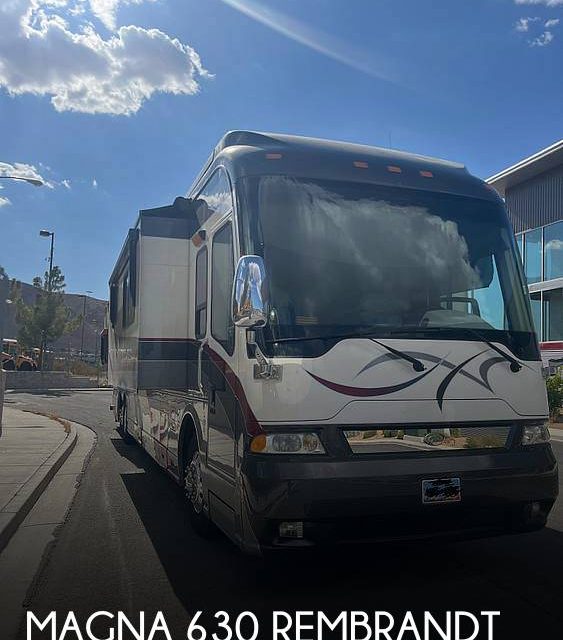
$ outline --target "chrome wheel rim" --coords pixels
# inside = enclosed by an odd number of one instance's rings
[[[193,455],[187,470],[185,478],[185,486],[186,494],[191,503],[194,510],[198,514],[202,512],[203,506],[203,488],[200,457],[198,452],[196,450]]]

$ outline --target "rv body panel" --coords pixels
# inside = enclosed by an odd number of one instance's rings
[[[424,421],[447,422],[461,412],[475,420],[486,420],[488,416],[503,420],[546,417],[546,390],[536,383],[541,373],[541,362],[521,362],[523,368],[517,373],[510,371],[510,364],[484,343],[423,340],[380,340],[385,344],[418,357],[427,368],[421,372],[414,371],[412,364],[393,355],[368,338],[341,340],[327,353],[317,358],[274,358],[273,362],[282,367],[282,380],[267,382],[254,380],[252,371],[248,371],[243,383],[255,414],[260,422],[271,424],[291,422],[356,422],[355,416],[365,415],[357,422],[395,423],[410,415],[408,422]],[[522,395],[523,387],[529,391]]]

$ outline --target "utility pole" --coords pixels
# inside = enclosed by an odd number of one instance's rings
[[[53,265],[54,245],[54,241],[55,233],[44,229],[39,232],[40,237],[51,237],[50,251],[49,264],[49,269],[47,281],[47,292],[49,296],[52,291],[52,279]],[[43,370],[44,357],[44,353],[46,348],[46,337],[44,332],[41,339],[39,365],[40,370]]]
[[[52,275],[53,265],[54,243],[54,231],[51,235],[51,242],[50,251],[49,264],[48,287],[48,291],[51,292],[52,290]]]

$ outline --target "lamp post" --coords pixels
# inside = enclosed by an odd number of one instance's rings
[[[80,355],[80,359],[83,360],[84,333],[85,324],[86,306],[86,300],[87,296],[83,294],[83,306],[82,323],[81,340]],[[85,294],[92,294],[93,292],[89,290],[86,290]]]
[[[39,235],[42,237],[51,237],[50,255],[49,262],[49,269],[48,276],[47,289],[50,293],[51,290],[52,282],[53,256],[54,252],[54,241],[55,233],[47,230],[40,230]]]
[[[47,283],[47,290],[50,294],[52,290],[52,275],[53,265],[54,245],[54,241],[55,233],[51,231],[43,229],[38,233],[42,237],[50,237],[51,239],[48,276]],[[46,339],[45,334],[43,331],[42,333],[40,349],[40,356],[39,360],[40,370],[43,370],[44,353],[46,345]]]

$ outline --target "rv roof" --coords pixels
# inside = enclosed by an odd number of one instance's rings
[[[317,158],[322,154],[331,162],[346,161],[350,160],[368,162],[380,165],[391,164],[418,170],[439,171],[443,179],[454,178],[455,181],[466,180],[470,175],[463,164],[421,155],[383,148],[346,142],[293,135],[242,130],[234,130],[226,133],[218,143],[188,192],[193,193],[208,170],[224,154],[242,159],[260,150],[281,153],[292,152],[303,158]]]
[[[379,147],[346,142],[294,135],[238,130],[226,132],[215,149],[216,154],[228,147],[241,145],[261,148],[265,149],[289,146],[307,151],[349,154],[355,154],[360,156],[392,160],[422,161],[428,164],[438,164],[443,167],[448,167],[454,169],[466,169],[463,164],[421,155]]]

